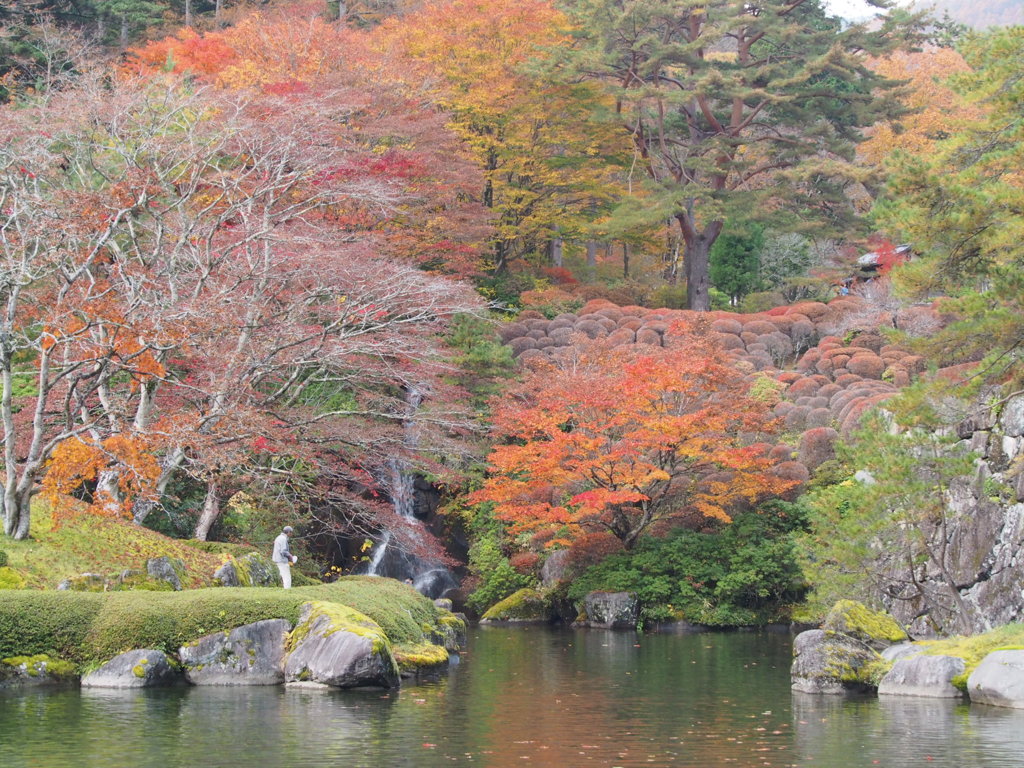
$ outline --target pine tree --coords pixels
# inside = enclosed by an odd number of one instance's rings
[[[794,223],[824,222],[840,229],[851,224],[853,212],[845,191],[851,183],[863,179],[864,171],[853,164],[854,148],[863,127],[898,112],[901,106],[890,96],[895,84],[867,68],[865,54],[881,55],[913,36],[919,20],[894,10],[874,32],[860,26],[846,28],[823,10],[820,0],[766,0],[756,3],[733,0],[578,0],[569,12],[577,28],[575,45],[564,64],[571,75],[604,81],[617,101],[617,117],[635,145],[637,164],[648,176],[653,193],[650,203],[651,219],[674,219],[684,240],[689,306],[700,311],[709,308],[709,252],[727,220],[759,213],[776,225],[790,217]],[[877,7],[886,8],[889,0],[872,0]]]

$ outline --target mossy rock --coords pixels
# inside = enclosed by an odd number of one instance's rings
[[[400,674],[389,639],[380,626],[366,615],[346,605],[319,601],[304,604],[298,625],[289,636],[286,649],[285,680],[291,682],[313,682],[341,688],[362,687],[393,688],[399,686]]]
[[[394,648],[394,657],[402,674],[408,674],[448,665],[449,661],[449,652],[444,647],[431,643],[421,643],[413,645],[399,645]]]
[[[797,691],[820,694],[840,694],[873,691],[891,667],[891,663],[882,658],[876,651],[861,641],[845,634],[820,629],[803,632],[794,641],[794,660],[791,669],[792,688]]]
[[[432,637],[433,643],[442,646],[449,651],[457,651],[465,645],[466,629],[466,623],[465,619],[449,611],[439,608],[440,614],[435,625],[427,635]]]
[[[835,604],[826,617],[822,625],[822,629],[843,634],[861,641],[875,650],[881,650],[891,645],[907,640],[908,636],[901,626],[890,616],[884,612],[874,611],[861,603],[850,600],[841,600]]]
[[[77,681],[77,673],[74,665],[66,661],[52,657],[46,654],[37,654],[30,656],[22,656],[10,657],[0,660],[0,688],[65,684]]]
[[[238,558],[228,555],[223,565],[218,569],[214,575],[215,582],[225,587],[280,587],[282,584],[279,570],[270,560],[255,552],[251,552]]]
[[[0,569],[0,590],[17,590],[24,589],[27,585],[27,581],[17,570],[3,565]]]
[[[174,591],[174,586],[166,580],[151,577],[145,572],[133,570],[127,570],[110,579],[109,591],[129,591],[133,590],[144,591]]]
[[[178,591],[182,589],[183,583],[187,583],[187,569],[183,560],[179,558],[174,558],[166,556],[148,559],[146,565],[146,573],[151,579],[164,582],[173,590]]]
[[[480,621],[485,622],[516,622],[547,623],[550,619],[551,607],[547,596],[539,590],[528,588],[523,588],[497,603],[486,611]]]
[[[63,580],[56,588],[60,591],[87,592],[105,592],[108,588],[108,581],[106,575],[95,573],[84,573]]]

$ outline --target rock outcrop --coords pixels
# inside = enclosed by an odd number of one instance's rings
[[[878,687],[878,695],[896,695],[935,698],[959,698],[963,696],[963,692],[953,684],[953,679],[965,672],[965,664],[963,659],[951,656],[921,654],[897,660],[890,671],[883,677]]]
[[[273,685],[285,682],[284,662],[286,638],[292,624],[282,619],[261,621],[224,632],[208,635],[178,649],[187,681],[196,685]]]
[[[214,574],[214,580],[217,585],[228,587],[281,587],[280,574],[276,566],[263,556],[254,552],[237,559],[230,557]]]
[[[982,406],[967,414],[951,430],[960,441],[952,446],[953,451],[974,452],[978,457],[976,474],[953,479],[946,494],[946,511],[943,519],[922,522],[921,531],[931,551],[944,553],[948,578],[932,562],[921,565],[914,574],[915,591],[911,593],[897,587],[910,581],[907,571],[894,568],[888,575],[889,585],[883,585],[879,597],[888,610],[915,638],[965,631],[949,597],[949,578],[955,583],[966,612],[966,621],[973,634],[1024,619],[1024,559],[1019,556],[1024,547],[1024,437],[1020,414],[1024,412],[1024,395],[1008,399],[998,417]]]
[[[635,593],[625,592],[590,592],[583,599],[583,610],[586,618],[576,624],[597,628],[620,629],[636,629],[639,619],[639,602]]]
[[[818,629],[801,632],[794,641],[794,659],[791,669],[792,690],[806,693],[840,695],[873,691],[878,683],[878,678],[887,665],[875,650],[860,640],[835,632]]]
[[[180,681],[180,675],[173,662],[162,651],[150,649],[142,649],[125,652],[115,657],[96,670],[84,676],[81,681],[82,687],[103,688],[137,688],[165,686]]]
[[[390,643],[380,626],[361,613],[343,605],[324,603],[308,603],[303,606],[300,621],[292,635],[285,665],[285,679],[289,682],[310,682],[341,688],[370,687],[393,688],[400,684],[399,669],[393,656]]]
[[[999,650],[989,654],[970,675],[967,682],[967,691],[972,703],[980,703],[995,706],[1024,709],[1024,650]]]
[[[481,619],[481,623],[499,622],[522,623],[547,623],[551,621],[551,606],[549,600],[543,592],[534,589],[524,588],[495,604],[485,612]]]

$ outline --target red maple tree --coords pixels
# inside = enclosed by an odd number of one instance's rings
[[[567,543],[593,531],[610,531],[629,549],[654,525],[702,515],[728,521],[731,506],[784,492],[794,484],[773,474],[760,436],[775,428],[764,404],[748,396],[749,382],[743,374],[725,362],[705,335],[676,331],[665,348],[645,345],[610,346],[603,341],[580,343],[566,356],[533,368],[494,410],[495,432],[501,443],[490,455],[490,476],[471,500],[494,503],[497,517],[512,523],[512,532],[557,532],[549,544]]]

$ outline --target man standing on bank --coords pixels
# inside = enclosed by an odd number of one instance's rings
[[[292,526],[285,526],[279,536],[275,539],[273,547],[272,560],[277,566],[280,572],[283,585],[285,589],[291,588],[291,575],[290,571],[291,565],[297,562],[297,557],[291,554],[288,547],[288,537],[293,531]]]

